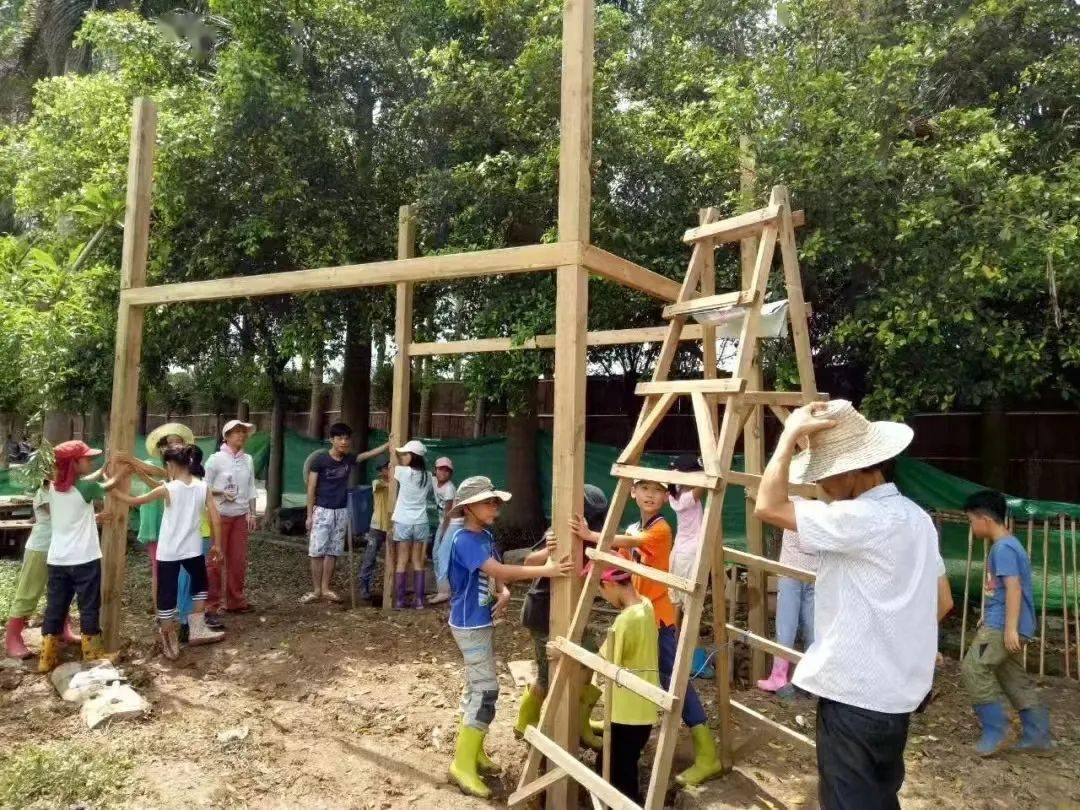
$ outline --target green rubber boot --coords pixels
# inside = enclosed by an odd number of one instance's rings
[[[514,736],[519,739],[523,737],[527,726],[538,726],[543,700],[531,687],[523,697],[520,705],[516,723],[514,729]]]
[[[582,690],[580,704],[581,721],[580,736],[582,744],[593,750],[598,751],[602,750],[603,740],[596,732],[590,720],[590,716],[593,709],[602,693],[600,689],[591,683],[586,683]],[[600,735],[603,733],[603,727],[601,723]]]
[[[715,741],[709,727],[705,724],[700,724],[690,729],[694,747],[695,756],[693,765],[689,768],[676,776],[676,781],[682,786],[696,786],[716,777],[723,773],[723,766],[717,754]]]
[[[482,738],[480,746],[477,753],[477,769],[482,774],[497,775],[502,773],[502,767],[489,758],[484,749],[484,741],[487,735],[485,733]]]
[[[484,799],[490,798],[491,792],[478,773],[477,766],[479,752],[482,747],[484,734],[481,730],[462,725],[460,729],[456,745],[455,756],[449,767],[449,774],[451,778],[465,794]]]

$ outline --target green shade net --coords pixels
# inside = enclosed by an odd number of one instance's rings
[[[1062,599],[1062,542],[1066,553],[1066,570],[1071,575],[1076,543],[1072,524],[1080,515],[1080,505],[1009,497],[1010,512],[1015,516],[1017,537],[1029,549],[1035,577],[1035,605],[1041,611],[1044,558],[1050,562],[1046,569],[1046,610],[1060,612]],[[983,487],[916,460],[902,457],[895,464],[894,479],[900,490],[929,511],[960,510],[967,495]],[[476,439],[446,439],[426,440],[430,460],[446,455],[454,461],[456,482],[473,475],[487,475],[498,487],[507,487],[505,438],[491,437]],[[328,448],[329,444],[288,430],[285,437],[284,470],[284,506],[303,507],[305,497],[303,462],[313,451]],[[944,522],[941,549],[955,594],[963,595],[968,552],[968,530],[963,524]],[[585,481],[601,488],[610,497],[616,484],[609,472],[622,448],[586,442]],[[725,544],[745,549],[745,495],[742,487],[728,486],[722,515]],[[536,437],[542,505],[550,515],[552,456],[552,434],[541,430]],[[246,450],[252,455],[257,476],[265,480],[269,457],[269,433],[259,431],[250,438]],[[983,571],[984,548],[981,540],[973,543],[969,599],[979,600]],[[7,470],[0,471],[0,495],[22,494]],[[644,454],[640,465],[666,468],[670,459],[668,455]],[[217,439],[205,438],[197,442],[207,456],[219,447]],[[387,440],[384,431],[371,431],[370,444],[375,447]],[[144,449],[145,439],[139,436],[135,448]],[[736,457],[734,467],[742,469],[742,457]],[[1061,515],[1065,516],[1065,534],[1060,531]],[[624,516],[624,522],[631,522],[632,507]],[[1028,543],[1028,518],[1033,532]]]

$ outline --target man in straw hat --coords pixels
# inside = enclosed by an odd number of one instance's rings
[[[904,780],[904,753],[910,716],[931,689],[937,644],[937,536],[930,516],[886,481],[882,465],[908,447],[914,432],[902,423],[868,421],[844,399],[800,407],[788,417],[775,451],[764,472],[757,497],[755,517],[781,528],[798,531],[803,547],[820,555],[815,592],[815,639],[795,670],[794,685],[819,697],[816,734],[820,801],[823,808],[899,808],[897,794]],[[789,481],[819,484],[831,502],[789,500]],[[795,456],[796,446],[804,438],[810,447]]]

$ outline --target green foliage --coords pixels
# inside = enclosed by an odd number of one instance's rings
[[[107,805],[123,799],[131,790],[133,766],[129,759],[106,752],[99,747],[92,748],[68,742],[57,742],[44,745],[24,745],[0,756],[0,805],[16,807],[48,807],[82,805]]]

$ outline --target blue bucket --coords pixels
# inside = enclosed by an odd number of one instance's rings
[[[712,651],[700,647],[695,649],[691,666],[691,676],[694,678],[710,679],[715,677],[715,670],[711,662]]]
[[[348,501],[350,518],[354,536],[362,536],[368,532],[373,514],[373,493],[371,485],[362,485],[348,490]]]

